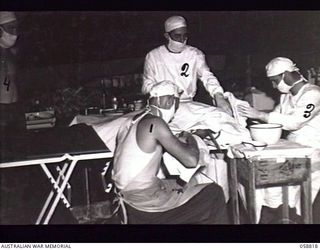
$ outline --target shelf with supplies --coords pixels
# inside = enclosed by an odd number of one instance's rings
[[[35,129],[50,128],[55,126],[56,119],[54,110],[49,110],[45,111],[33,112],[25,113],[26,125],[26,127],[28,130]]]

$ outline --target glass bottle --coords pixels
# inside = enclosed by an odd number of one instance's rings
[[[118,108],[118,101],[116,97],[113,97],[112,100],[112,108],[115,110],[119,109]]]

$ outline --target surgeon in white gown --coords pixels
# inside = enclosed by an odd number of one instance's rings
[[[176,114],[169,126],[173,132],[189,131],[193,129],[210,129],[215,132],[220,132],[219,138],[217,139],[220,144],[233,144],[238,143],[250,137],[247,129],[236,121],[233,116],[232,108],[225,93],[218,80],[213,74],[206,63],[204,53],[196,48],[187,44],[187,24],[185,18],[178,16],[172,16],[167,19],[164,24],[165,31],[164,35],[167,41],[167,43],[154,49],[147,54],[145,60],[144,68],[142,92],[147,94],[156,83],[165,80],[169,80],[175,83],[183,92],[180,98],[180,104]],[[199,78],[212,98],[213,106],[202,103],[193,101],[195,95],[197,90],[197,82]]]
[[[313,147],[315,150],[311,157],[312,179],[312,200],[314,201],[319,190],[320,186],[320,113],[320,87],[309,83],[302,75],[291,59],[283,57],[278,57],[271,60],[266,66],[266,73],[274,88],[278,89],[281,93],[280,102],[278,106],[270,113],[261,112],[249,106],[239,106],[238,110],[240,114],[249,118],[258,119],[265,122],[282,124],[284,130],[288,131],[287,139],[301,144]],[[278,192],[268,192],[268,195],[281,199],[280,189]],[[319,222],[319,211],[315,219]]]

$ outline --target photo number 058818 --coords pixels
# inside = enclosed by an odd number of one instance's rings
[[[300,244],[300,248],[308,249],[315,248],[317,249],[318,248],[318,244],[311,243],[305,244],[307,243],[303,244]]]

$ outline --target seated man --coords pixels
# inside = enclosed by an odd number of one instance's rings
[[[312,172],[312,196],[313,201],[320,187],[320,170],[320,155],[320,87],[309,83],[300,73],[299,70],[289,58],[277,57],[270,61],[266,66],[266,70],[267,76],[270,80],[274,88],[276,88],[282,93],[279,105],[270,113],[261,112],[249,106],[239,106],[238,108],[240,113],[244,116],[270,123],[278,123],[283,125],[283,129],[289,133],[287,139],[305,145],[313,147],[316,149],[311,158]],[[315,221],[320,221],[320,213],[318,212],[317,218]]]
[[[199,146],[202,142],[201,138],[186,132],[181,133],[178,138],[172,134],[167,124],[173,117],[175,113],[175,105],[177,93],[177,88],[171,81],[163,81],[153,86],[150,92],[149,105],[145,112],[133,118],[130,127],[124,126],[120,128],[117,138],[117,146],[115,151],[112,178],[115,184],[118,197],[123,209],[127,211],[129,223],[137,224],[228,224],[225,200],[221,187],[216,184],[195,184],[191,181],[182,186],[174,179],[168,179],[162,180],[156,177],[161,165],[161,161],[164,150],[173,155],[187,168],[194,168],[202,164],[204,160],[203,152]]]
[[[239,110],[242,115],[250,118],[257,119],[270,123],[278,123],[283,125],[283,129],[289,131],[288,139],[302,144],[312,146],[316,148],[320,148],[320,129],[319,125],[320,121],[320,86],[310,84],[300,73],[298,69],[289,58],[277,57],[269,62],[266,67],[267,74],[274,88],[276,88],[282,93],[279,105],[270,113],[261,112],[248,106],[240,106]]]

